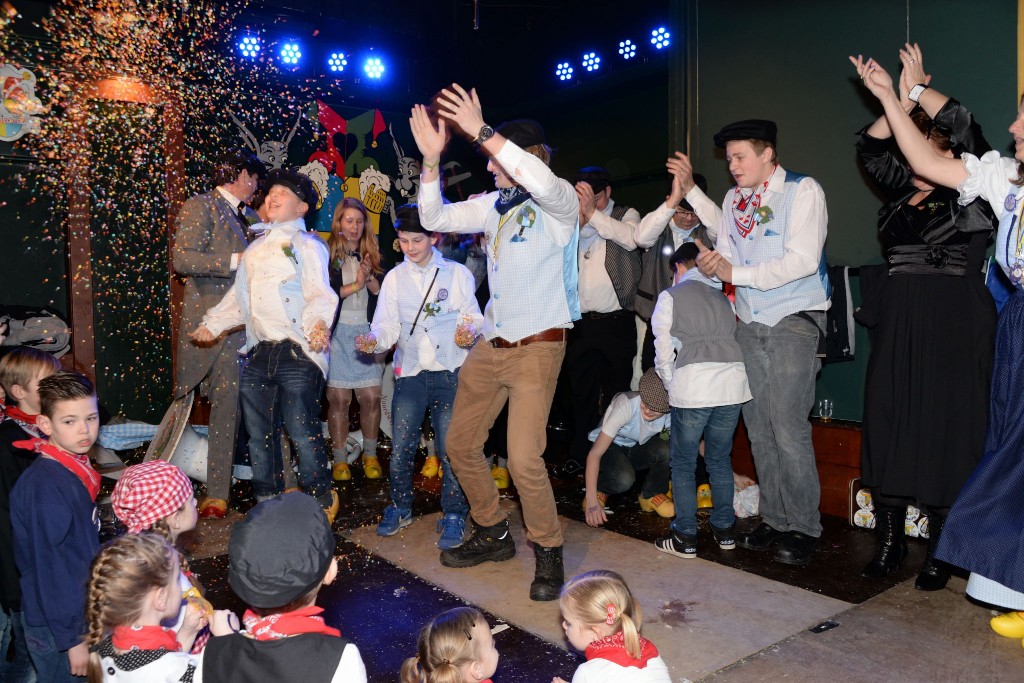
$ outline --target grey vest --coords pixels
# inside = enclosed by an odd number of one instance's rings
[[[626,250],[611,240],[606,240],[605,268],[613,285],[619,304],[623,310],[632,311],[641,274],[641,259],[639,250]],[[611,218],[620,221],[629,207],[624,205],[616,204],[612,209]]]
[[[692,363],[709,362],[739,362],[743,360],[741,349],[735,339],[736,318],[728,299],[721,291],[696,280],[682,282],[668,290],[673,300],[673,319],[670,333],[682,343],[676,358],[676,368]]]

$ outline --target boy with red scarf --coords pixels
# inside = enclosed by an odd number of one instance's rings
[[[34,679],[34,672],[22,632],[21,596],[18,571],[15,564],[10,516],[10,494],[18,478],[35,459],[34,453],[13,446],[13,442],[43,436],[36,426],[36,419],[40,411],[37,382],[61,369],[58,360],[52,355],[34,348],[21,346],[12,348],[0,361],[0,385],[5,395],[6,404],[0,404],[0,653],[6,655],[13,640],[14,658],[10,661],[0,657],[0,680],[18,683]]]
[[[357,647],[343,638],[338,630],[327,625],[314,602],[321,586],[332,583],[338,575],[334,537],[330,524],[316,500],[305,493],[293,492],[276,496],[258,504],[232,530],[229,551],[228,584],[249,607],[243,616],[244,630],[235,634],[211,638],[204,651],[201,680],[223,683],[247,683],[251,681],[300,681],[304,683],[367,682],[366,671]]]
[[[34,451],[40,455],[22,474],[11,492],[10,503],[15,559],[19,571],[25,632],[30,655],[40,681],[82,681],[88,670],[89,652],[83,638],[85,631],[85,589],[91,562],[99,548],[99,525],[95,502],[100,486],[100,476],[90,465],[88,453],[98,436],[100,420],[95,390],[92,383],[80,373],[59,372],[38,381],[40,412],[35,424],[46,439],[36,438],[15,442],[16,447]]]

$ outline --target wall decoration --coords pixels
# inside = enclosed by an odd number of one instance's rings
[[[41,125],[38,115],[47,111],[35,93],[36,77],[32,71],[9,63],[0,64],[0,84],[2,84],[2,99],[0,99],[0,140],[9,142],[19,139],[25,135],[40,132]]]

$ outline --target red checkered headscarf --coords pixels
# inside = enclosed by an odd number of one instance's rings
[[[166,518],[181,509],[193,497],[193,484],[180,468],[163,460],[154,460],[127,468],[115,487],[112,496],[113,510],[118,519],[126,525],[130,533],[138,533],[151,527],[156,521]]]

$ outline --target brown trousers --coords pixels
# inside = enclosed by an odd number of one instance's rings
[[[507,400],[509,404],[508,427],[508,466],[520,497],[528,539],[541,547],[558,547],[564,542],[549,476],[542,456],[546,446],[546,425],[559,371],[565,352],[565,342],[537,342],[522,347],[507,349],[496,348],[481,338],[473,347],[459,372],[459,382],[446,442],[447,452],[455,474],[467,497],[474,521],[481,526],[494,526],[507,517],[499,508],[499,493],[485,458],[483,448],[489,431]]]

